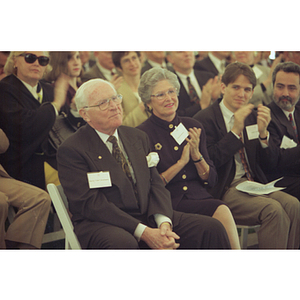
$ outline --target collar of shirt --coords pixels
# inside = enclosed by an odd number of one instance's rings
[[[223,64],[225,68],[225,60],[221,60],[216,57],[211,53],[209,51],[208,55],[211,60],[219,72],[219,73],[223,73],[225,71],[221,68],[223,68]]]
[[[109,70],[101,66],[99,62],[97,60],[96,63],[99,69],[107,80],[110,81],[112,77],[111,71],[112,73],[112,70],[115,74],[117,73],[115,69]]]
[[[33,96],[34,98],[38,100],[37,88],[38,84],[33,87],[27,83],[23,81],[20,79],[19,79],[25,86],[30,92]]]
[[[197,80],[194,73],[194,71],[193,69],[189,75],[186,75],[176,71],[176,73],[182,82],[184,86],[185,90],[186,88],[187,93],[189,93],[188,83],[187,81],[187,77],[189,77],[191,83],[195,89],[200,100],[202,94],[201,89]]]
[[[229,110],[225,105],[223,101],[223,100],[219,103],[220,107],[225,123],[227,130],[228,133],[231,129],[233,124],[231,124],[232,116],[234,116],[234,113]]]
[[[168,67],[166,66],[166,62],[164,60],[162,64],[160,64],[149,59],[147,59],[148,63],[153,67],[159,67],[164,68]]]
[[[104,143],[108,148],[111,153],[112,153],[112,143],[111,143],[107,141],[110,135],[103,133],[95,129],[95,131],[96,131],[98,135]],[[118,135],[118,131],[116,129],[113,135],[114,136],[116,137],[119,145],[120,147],[120,143]]]
[[[287,111],[283,109],[282,110],[283,112],[286,116],[289,121],[289,114],[291,113],[294,120],[294,113],[295,109],[294,108],[292,112]]]

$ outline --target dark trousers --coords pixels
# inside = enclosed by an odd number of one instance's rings
[[[179,249],[230,249],[230,245],[226,231],[222,224],[217,220],[210,217],[201,215],[184,213],[174,211],[173,220],[173,231],[178,234],[181,238],[176,242],[180,243]],[[138,243],[135,237],[127,231],[121,228],[107,224],[96,222],[83,221],[79,224],[75,225],[75,231],[83,248],[94,249],[149,249],[149,247],[143,242]],[[86,233],[88,228],[91,228],[88,231],[90,236],[85,248],[83,240],[84,240],[86,244],[87,238]],[[78,226],[84,226],[84,228],[78,228]],[[80,232],[86,232],[81,236]]]

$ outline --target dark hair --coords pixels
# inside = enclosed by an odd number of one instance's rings
[[[256,77],[251,67],[246,64],[238,62],[235,62],[230,64],[225,68],[225,72],[222,76],[222,81],[226,86],[231,83],[232,83],[241,75],[243,75],[249,80],[253,87],[253,90],[256,85]]]
[[[272,79],[273,85],[274,85],[276,78],[276,76],[279,71],[283,71],[287,73],[294,73],[299,75],[299,84],[300,82],[300,66],[297,64],[293,62],[282,62],[284,63],[279,63],[275,68],[272,74]]]
[[[113,51],[112,54],[112,59],[115,66],[116,67],[122,69],[120,62],[122,57],[128,54],[130,54],[128,53],[132,51]],[[140,52],[138,51],[133,51],[131,52],[135,52],[140,59]]]

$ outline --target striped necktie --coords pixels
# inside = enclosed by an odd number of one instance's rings
[[[239,152],[242,164],[245,171],[245,174],[247,178],[249,181],[253,181],[247,161],[245,155],[244,147],[243,147],[239,149]],[[242,135],[240,134],[239,136],[242,141]]]
[[[296,136],[297,142],[299,145],[299,141],[298,134],[295,122],[293,118],[293,116],[291,112],[289,115],[289,122],[290,122],[292,126]]]
[[[190,98],[191,102],[199,103],[200,101],[200,100],[193,85],[191,83],[189,75],[187,78],[189,93]]]

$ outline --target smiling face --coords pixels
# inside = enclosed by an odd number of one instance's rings
[[[281,108],[287,111],[293,111],[296,104],[299,100],[300,95],[300,91],[299,74],[295,73],[287,73],[283,71],[278,71],[274,84],[273,93],[273,98],[276,104]]]
[[[22,56],[17,56],[14,61],[14,65],[17,69],[17,73],[16,74],[18,78],[32,86],[35,86],[38,82],[43,76],[46,69],[46,66],[41,66],[38,61],[38,59],[33,63],[28,63],[26,62],[24,57]],[[23,53],[29,53],[34,54],[38,57],[41,56],[45,56],[44,52],[40,51],[27,51]]]
[[[123,113],[121,103],[117,104],[110,100],[108,109],[102,111],[97,107],[81,108],[79,111],[80,114],[87,123],[93,128],[99,131],[107,134],[112,135],[115,131],[122,123]],[[98,105],[102,101],[106,99],[110,99],[111,97],[116,95],[116,91],[107,83],[103,83],[97,84],[89,94],[88,102],[88,106]]]
[[[68,75],[71,77],[78,77],[80,74],[82,66],[81,59],[79,53],[80,52],[76,52],[70,57],[67,64],[68,66]]]
[[[243,75],[239,75],[236,80],[232,83],[230,83],[226,86],[223,82],[221,85],[221,89],[223,96],[223,100],[225,105],[230,111],[234,112],[240,108],[241,107],[247,104],[252,97],[254,90],[253,92],[253,87],[247,77]]]
[[[152,113],[158,117],[169,122],[173,120],[175,116],[177,108],[178,108],[178,98],[176,92],[175,95],[171,96],[168,94],[165,95],[165,99],[163,100],[158,100],[157,97],[151,97],[151,100],[149,105],[153,108]],[[174,89],[174,86],[170,84],[168,80],[162,80],[161,82],[160,80],[152,90],[152,95],[156,95],[168,92],[170,89]]]

